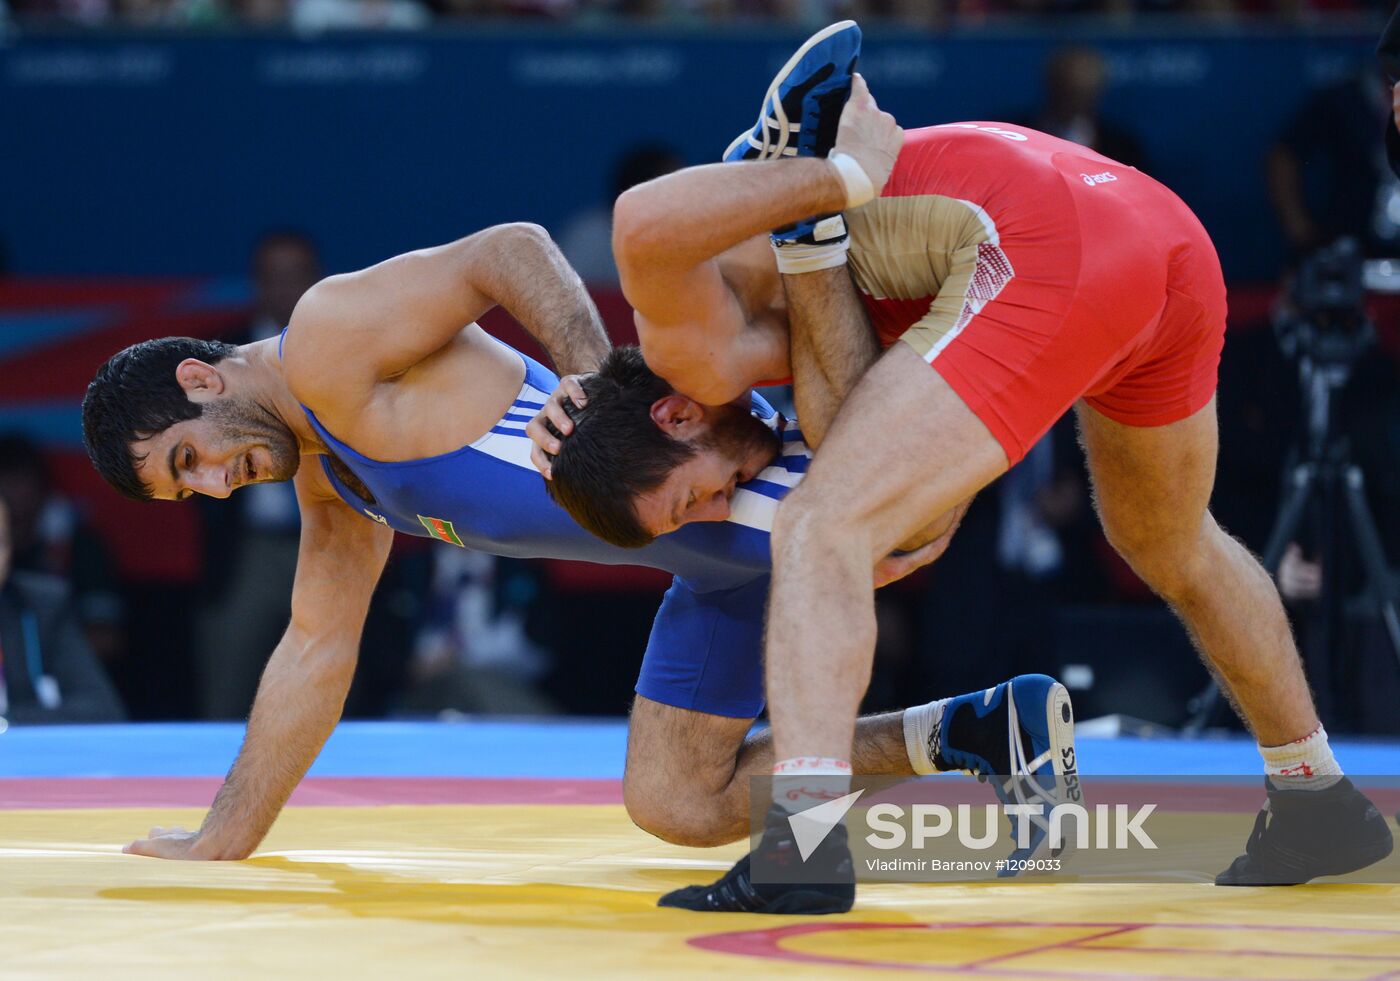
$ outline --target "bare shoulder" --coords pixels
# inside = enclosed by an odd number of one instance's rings
[[[327,398],[334,402],[346,392],[346,382],[373,382],[373,365],[361,340],[368,327],[364,305],[372,292],[363,270],[324,278],[304,294],[293,312],[282,350],[284,378],[295,396],[322,412]]]
[[[304,295],[293,313],[283,356],[287,379],[294,392],[332,401],[354,412],[376,383],[394,380],[442,348],[466,326],[495,304],[472,285],[488,252],[497,266],[507,266],[495,252],[503,233],[490,229],[448,244],[401,254],[360,270],[325,278]]]

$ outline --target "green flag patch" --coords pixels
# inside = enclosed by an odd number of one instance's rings
[[[463,542],[457,534],[451,521],[443,519],[416,515],[431,537],[461,547],[465,547]]]

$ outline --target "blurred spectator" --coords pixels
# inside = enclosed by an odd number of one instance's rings
[[[0,494],[8,503],[10,544],[14,568],[64,580],[72,591],[75,607],[89,644],[107,666],[118,664],[126,654],[125,609],[113,563],[101,539],[82,518],[75,504],[54,490],[42,452],[34,442],[21,435],[0,435]]]
[[[1322,570],[1320,562],[1306,558],[1298,542],[1289,542],[1282,557],[1276,577],[1280,594],[1289,603],[1315,600],[1321,595],[1322,577]]]
[[[1048,58],[1044,73],[1045,101],[1040,109],[1022,119],[1025,125],[1087,147],[1126,165],[1148,171],[1147,159],[1139,141],[1127,130],[1102,117],[1101,106],[1107,79],[1106,66],[1102,55],[1095,49],[1078,46],[1059,48]]]
[[[1270,537],[1280,499],[1284,466],[1300,431],[1302,397],[1296,365],[1285,357],[1267,320],[1258,323],[1232,314],[1219,372],[1218,413],[1220,424],[1220,453],[1212,511],[1218,523],[1256,552],[1263,552]]]
[[[418,29],[430,25],[432,17],[428,8],[415,0],[298,0],[292,8],[291,23],[296,29],[308,31],[355,29]]]
[[[998,484],[1001,515],[997,546],[997,560],[1004,572],[1036,582],[1052,579],[1064,572],[1068,563],[1062,532],[1091,516],[1082,458],[1074,441],[1072,425],[1066,423],[1052,428]]]
[[[554,711],[553,703],[537,690],[548,663],[549,653],[526,636],[526,615],[539,589],[528,564],[473,551],[435,548],[430,553],[432,572],[424,606],[425,615],[414,646],[409,688],[399,709],[414,712],[451,710],[488,714],[544,714]]]
[[[123,721],[124,713],[114,689],[79,628],[79,622],[68,601],[68,592],[61,579],[24,572],[11,572],[11,545],[9,507],[0,497],[0,719],[17,724],[44,724]]]
[[[688,25],[753,24],[772,23],[812,27],[850,16],[873,26],[882,23],[924,30],[940,31],[951,25],[981,24],[1000,16],[1054,18],[1069,16],[1100,17],[1126,22],[1141,15],[1170,15],[1178,19],[1232,20],[1238,15],[1311,24],[1328,15],[1374,13],[1377,0],[0,0],[0,29],[4,29],[7,4],[16,20],[26,24],[71,23],[106,25],[115,22],[142,27],[200,25],[232,21],[254,27],[296,27],[307,31],[353,29],[422,29],[439,17],[448,20],[514,19],[613,24],[620,22],[657,21]]]
[[[203,712],[207,718],[243,718],[251,704],[263,665],[289,621],[291,589],[298,547],[299,512],[291,482],[254,485],[223,501],[201,500],[206,528],[206,602],[197,617],[195,630]],[[316,245],[303,233],[282,229],[265,235],[255,246],[250,267],[254,288],[253,311],[244,328],[221,339],[240,345],[276,336],[287,323],[298,300],[322,275]]]
[[[1392,115],[1385,129],[1385,143],[1389,164],[1392,171],[1400,176],[1400,5],[1396,5],[1377,45],[1377,53],[1381,70],[1386,82],[1391,88],[1390,99],[1392,106]]]
[[[632,187],[679,169],[685,163],[676,150],[662,144],[643,144],[628,149],[615,163],[608,197],[605,201],[577,213],[565,223],[556,238],[564,255],[586,283],[614,287],[618,286],[618,275],[612,253],[612,206],[617,197]]]
[[[950,20],[955,19],[963,23],[976,23],[985,20],[993,0],[857,0],[848,15],[863,22],[868,21],[891,20],[904,26],[936,30],[944,29]]]
[[[1391,93],[1383,78],[1369,65],[1341,82],[1317,91],[1290,121],[1267,157],[1267,180],[1275,214],[1296,255],[1301,255],[1347,234],[1359,237],[1370,257],[1400,255],[1400,182],[1387,164],[1381,133],[1392,113]]]
[[[71,22],[89,25],[98,25],[108,22],[112,16],[112,6],[109,0],[10,0],[13,17],[21,23]]]
[[[438,0],[435,4],[444,15],[461,18],[489,18],[518,17],[562,19],[579,12],[586,7],[600,7],[605,15],[629,17],[644,17],[651,11],[626,9],[633,7],[662,7],[670,5],[664,0],[650,3],[644,1],[640,4],[626,0],[609,0],[601,4],[593,0]]]
[[[240,22],[246,26],[264,28],[284,26],[291,21],[291,0],[231,0],[232,9]]]
[[[114,0],[114,14],[123,24],[135,27],[176,27],[215,23],[222,20],[224,9],[220,0]]]
[[[356,672],[343,712],[344,718],[381,718],[400,709],[403,693],[410,687],[415,644],[429,601],[432,577],[432,556],[438,551],[427,539],[397,535],[390,556],[373,595],[362,635]]]

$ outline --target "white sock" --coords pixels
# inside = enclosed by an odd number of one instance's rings
[[[1281,778],[1277,781],[1282,789],[1323,790],[1338,783],[1344,775],[1330,748],[1325,730],[1321,724],[1307,736],[1283,745],[1271,747],[1259,746],[1259,751],[1265,762],[1266,774],[1272,778]]]
[[[948,699],[944,699],[906,709],[903,715],[903,727],[906,749],[911,767],[916,775],[925,775],[940,772],[931,756],[930,745],[933,734],[939,730]]]
[[[798,757],[779,761],[774,764],[772,790],[774,802],[789,813],[797,813],[812,807],[844,796],[850,792],[852,769],[849,761],[834,758],[812,757]]]

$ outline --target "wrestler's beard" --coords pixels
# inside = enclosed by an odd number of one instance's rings
[[[205,405],[204,416],[214,425],[224,446],[237,447],[245,452],[261,445],[266,449],[270,464],[261,464],[256,475],[257,482],[291,480],[299,470],[300,458],[295,437],[281,421],[250,399],[229,400],[225,399]]]
[[[717,412],[708,431],[698,439],[698,449],[718,451],[737,467],[751,471],[750,477],[780,453],[782,440],[769,426],[746,410],[735,406],[726,406]]]

